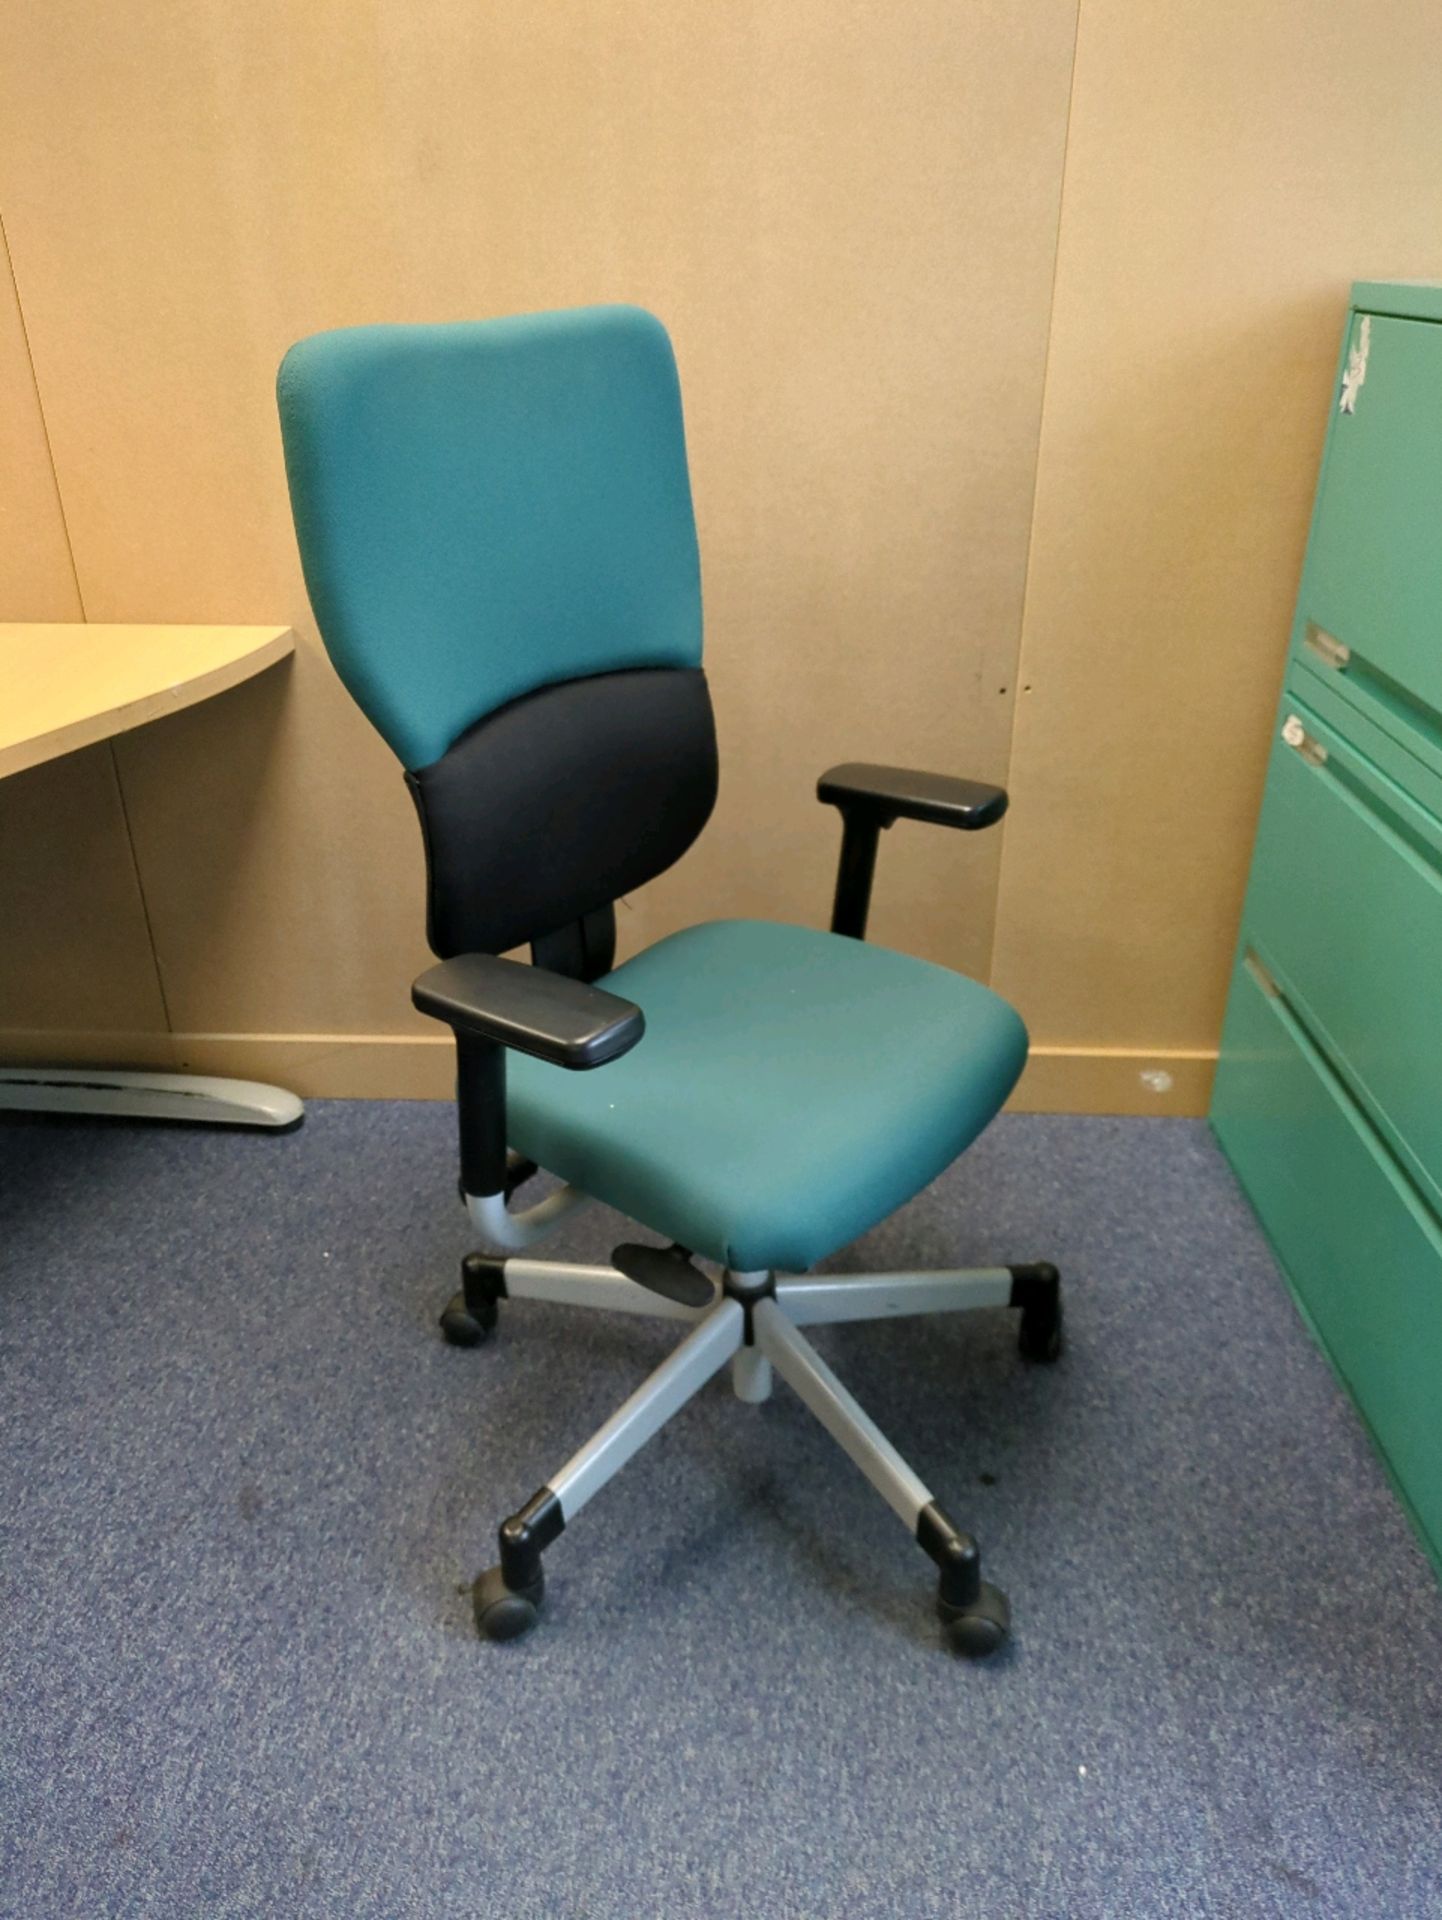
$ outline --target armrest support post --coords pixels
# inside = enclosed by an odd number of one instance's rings
[[[462,1190],[468,1195],[484,1197],[505,1191],[507,1162],[505,1049],[502,1045],[458,1027],[454,1030],[457,1054],[457,1102]]]
[[[882,822],[875,815],[843,809],[843,830],[831,924],[831,932],[858,939],[865,938],[880,833]]]

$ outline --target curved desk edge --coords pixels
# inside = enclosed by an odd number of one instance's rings
[[[241,683],[293,653],[297,640],[289,627],[0,623],[0,677],[13,691],[0,726],[0,779],[196,704]]]
[[[194,705],[242,683],[294,652],[296,635],[289,627],[48,623],[0,623],[0,679],[9,694],[0,721],[0,779]],[[259,1083],[161,1072],[33,1065],[0,1067],[0,1110],[131,1117],[288,1130],[299,1124],[305,1111],[295,1094]]]

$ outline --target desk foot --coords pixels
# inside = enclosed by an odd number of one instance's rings
[[[261,1083],[188,1074],[38,1066],[0,1068],[0,1110],[137,1118],[286,1130],[299,1125],[305,1113],[301,1100],[289,1091]]]

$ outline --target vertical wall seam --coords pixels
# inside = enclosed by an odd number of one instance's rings
[[[107,744],[122,821],[152,960],[162,1015],[167,1033],[173,1034],[175,1030],[165,986],[149,904],[140,869],[130,817],[119,766],[115,740],[111,739]]]
[[[88,623],[89,617],[79,576],[73,542],[21,292],[2,212],[0,212],[0,248],[14,291],[18,318],[68,561],[81,620]],[[144,886],[113,738],[106,745],[126,842],[145,929],[163,1019],[167,1033],[174,1033],[149,905]]]
[[[1037,419],[1036,448],[1011,714],[1004,778],[1009,794],[1019,718],[1026,685],[1025,656],[1027,610],[1031,595],[1047,399],[1051,377],[1067,186],[1071,157],[1071,134],[1075,103],[1084,0],[1077,0],[1058,195],[1053,265],[1047,317],[1046,344]],[[991,925],[991,940],[986,979],[994,983],[1007,858],[1007,824],[1003,820]]]
[[[82,621],[88,620],[56,461],[41,392],[29,330],[3,216],[0,211],[0,245],[15,294],[18,318],[49,467],[77,603]]]

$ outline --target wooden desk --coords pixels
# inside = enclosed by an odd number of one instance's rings
[[[294,635],[289,628],[261,627],[26,623],[0,626],[0,778],[200,702],[249,678],[294,651]]]
[[[294,634],[288,627],[0,623],[0,779],[198,703],[243,682],[294,651]],[[272,1127],[292,1127],[304,1112],[295,1095],[263,1084],[188,1075],[95,1068],[0,1068],[0,1109],[116,1114]]]

